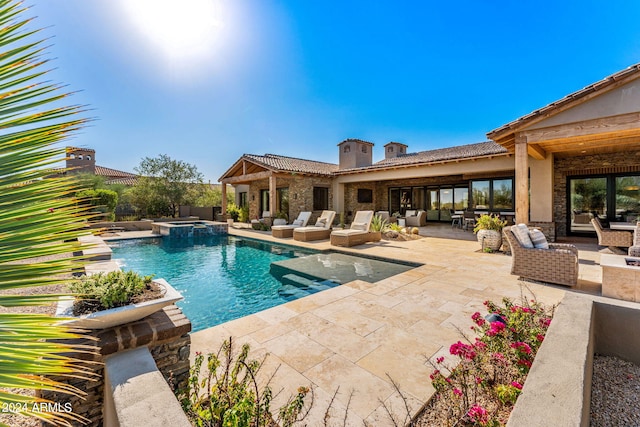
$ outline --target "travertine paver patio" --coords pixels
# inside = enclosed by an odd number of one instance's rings
[[[295,392],[298,386],[313,386],[316,401],[308,425],[323,425],[323,415],[334,392],[338,390],[331,414],[335,422],[341,425],[345,407],[349,405],[347,425],[363,425],[363,419],[373,426],[393,425],[383,407],[383,403],[401,418],[406,412],[403,403],[392,382],[396,383],[408,401],[411,413],[415,414],[433,393],[429,378],[432,369],[427,360],[448,355],[449,346],[461,338],[460,331],[465,332],[471,327],[470,315],[476,311],[483,312],[483,301],[490,299],[498,302],[503,296],[518,299],[523,288],[516,277],[510,275],[510,256],[481,253],[476,241],[427,237],[419,240],[403,242],[384,241],[351,248],[352,252],[423,263],[423,266],[373,284],[356,281],[236,320],[192,334],[192,358],[196,351],[205,353],[217,351],[224,339],[233,336],[237,343],[250,343],[253,357],[259,358],[268,352],[264,373],[277,372],[272,382],[275,391],[282,389],[276,404]],[[601,276],[598,260],[599,254],[595,245],[580,245],[580,278],[578,288],[570,291],[598,292]],[[524,282],[538,299],[548,304],[558,303],[569,288]],[[330,249],[328,241],[302,243],[287,239],[273,239],[269,234],[234,228],[230,233],[320,249]]]

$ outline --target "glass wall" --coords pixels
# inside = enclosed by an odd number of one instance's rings
[[[632,222],[637,221],[640,215],[640,176],[622,176],[615,179],[615,220],[617,221]]]
[[[440,221],[451,221],[451,214],[450,210],[453,209],[453,199],[454,201],[453,194],[454,192],[452,187],[448,188],[440,188]]]
[[[455,187],[454,190],[454,205],[453,210],[466,210],[469,205],[469,196],[468,198],[469,192],[468,187]]]
[[[486,210],[490,209],[490,180],[484,181],[473,181],[471,185],[472,193],[472,210]]]
[[[427,220],[434,221],[439,220],[439,192],[437,188],[429,188],[427,191],[428,198],[427,205],[428,203],[427,210]]]
[[[492,185],[493,194],[492,201],[492,210],[497,211],[513,211],[514,207],[513,200],[513,179],[502,179],[500,180],[493,180]]]
[[[514,211],[513,184],[513,178],[505,178],[503,179],[494,179],[471,181],[472,201],[471,209],[476,210],[484,210],[496,212],[505,211]]]

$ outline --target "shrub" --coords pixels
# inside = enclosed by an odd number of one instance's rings
[[[372,219],[370,226],[370,231],[378,231],[383,232],[387,230],[388,226],[388,222],[380,216],[379,215],[375,215]]]
[[[476,233],[480,230],[491,230],[500,231],[503,229],[507,222],[502,220],[496,215],[483,214],[476,220],[476,224],[473,231]]]
[[[250,360],[249,356],[250,346],[244,343],[237,355],[233,346],[234,341],[230,338],[222,344],[217,354],[211,353],[206,356],[206,363],[202,373],[205,356],[197,351],[194,363],[190,370],[190,375],[186,389],[178,392],[178,397],[185,412],[194,425],[218,427],[235,426],[268,427],[273,426],[274,422],[283,427],[289,427],[304,419],[308,413],[311,404],[305,407],[305,399],[311,389],[305,387],[299,387],[296,395],[290,398],[287,403],[277,410],[277,414],[273,414],[270,406],[273,393],[268,383],[263,388],[258,385],[257,375],[264,361]]]
[[[76,193],[76,197],[87,201],[90,205],[95,207],[95,211],[102,214],[100,220],[114,220],[115,216],[114,212],[118,202],[118,195],[115,191],[103,189],[97,189],[95,190],[83,190]]]
[[[236,205],[234,203],[230,203],[227,207],[227,214],[235,221],[237,221],[239,217],[241,209]]]
[[[239,210],[238,221],[243,222],[248,222],[249,220],[249,206],[247,205],[243,205]]]
[[[71,283],[69,287],[72,292],[79,294],[79,303],[95,304],[97,310],[107,309],[124,305],[129,304],[134,297],[142,294],[151,283],[153,276],[142,276],[133,271],[124,272],[119,270],[107,273],[99,273],[89,276],[83,276],[78,280]]]
[[[436,420],[439,425],[454,426],[500,426],[505,424],[512,408],[520,392],[538,349],[542,343],[553,314],[553,307],[549,310],[534,300],[526,300],[519,306],[505,298],[501,307],[489,301],[485,302],[489,315],[483,317],[478,311],[471,316],[475,325],[470,328],[480,335],[473,340],[466,338],[451,345],[449,351],[455,358],[456,366],[448,366],[443,357],[437,358],[434,365],[435,369],[430,376],[436,392],[429,404],[429,409],[443,418]],[[451,372],[447,376],[442,372]]]

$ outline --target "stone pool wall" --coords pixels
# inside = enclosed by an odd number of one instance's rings
[[[195,222],[172,223],[158,222],[154,222],[151,227],[153,234],[174,238],[189,238],[216,235],[221,235],[228,234],[228,223],[219,223],[208,221],[193,221]]]

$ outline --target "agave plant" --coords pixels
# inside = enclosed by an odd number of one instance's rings
[[[41,397],[12,393],[12,389],[48,390],[82,395],[82,391],[43,376],[81,376],[87,374],[78,362],[67,355],[80,349],[64,340],[79,337],[76,332],[58,324],[58,319],[45,315],[21,313],[17,306],[50,304],[58,295],[26,295],[11,294],[12,290],[64,283],[69,274],[79,266],[80,260],[72,256],[62,256],[80,250],[76,239],[88,214],[73,196],[78,182],[51,168],[63,158],[64,150],[59,144],[84,124],[82,106],[57,106],[68,94],[61,91],[59,85],[39,81],[46,73],[42,40],[37,40],[36,31],[27,30],[30,19],[21,18],[27,9],[19,2],[12,0],[0,0],[0,249],[0,369],[0,404],[2,408],[13,408],[14,412],[43,419],[58,425],[69,425],[80,417],[72,413],[56,412],[33,412],[34,403],[47,402]]]

